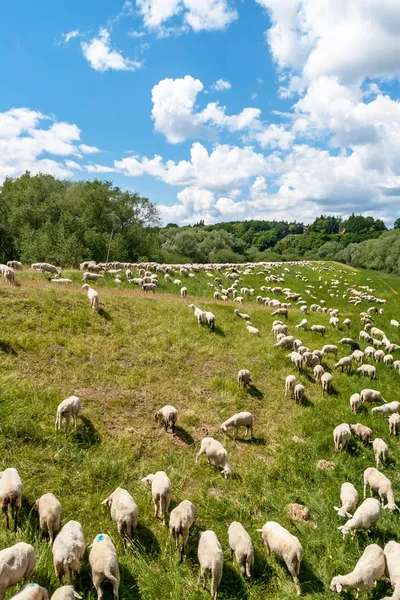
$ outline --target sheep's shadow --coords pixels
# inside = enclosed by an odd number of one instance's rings
[[[248,445],[265,446],[266,442],[265,438],[261,437],[251,437],[253,438],[247,437],[242,437],[240,438],[235,439],[241,443],[248,444]]]
[[[212,332],[222,337],[226,337],[225,333],[224,332],[219,326],[215,326]]]
[[[233,598],[241,600],[246,600],[248,597],[248,593],[244,583],[244,581],[239,572],[235,569],[235,565],[226,561],[224,564],[223,574],[219,590],[228,598]]]
[[[314,407],[314,403],[309,399],[305,396],[304,395],[300,403],[299,402],[299,406],[301,406],[305,408]]]
[[[120,597],[125,598],[133,599],[133,600],[142,598],[136,578],[132,574],[132,572],[123,565],[120,564],[120,576],[121,580],[120,591]],[[113,599],[112,593],[109,600]],[[104,600],[106,600],[106,596],[104,596]]]
[[[261,390],[258,389],[255,385],[251,384],[249,384],[245,389],[248,394],[253,397],[259,399],[263,399],[264,395]]]
[[[302,561],[300,570],[299,575],[299,580],[301,588],[302,594],[313,593],[321,593],[325,591],[325,585],[323,581],[314,573],[311,567],[307,561]]]
[[[187,445],[194,445],[195,441],[194,439],[189,432],[181,428],[182,427],[175,426],[175,431],[173,435],[177,437],[181,442]]]
[[[86,417],[82,416],[80,418],[81,423],[74,431],[72,436],[74,441],[80,446],[84,448],[89,448],[96,445],[100,444],[101,440],[101,436],[100,435],[94,426],[91,420]]]
[[[145,553],[149,556],[153,557],[157,557],[160,555],[161,551],[160,545],[157,539],[151,530],[147,527],[141,523],[139,523],[137,529],[135,538],[133,543],[138,545],[144,549]]]
[[[106,320],[107,321],[112,321],[112,318],[110,313],[103,308],[99,308],[98,312],[99,316],[100,316]]]
[[[9,354],[13,356],[18,356],[18,354],[16,350],[12,347],[10,343],[4,341],[0,341],[0,351],[5,352],[3,353]]]

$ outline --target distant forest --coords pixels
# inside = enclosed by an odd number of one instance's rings
[[[32,175],[28,172],[18,178],[7,178],[0,189],[0,261],[18,259],[24,262],[48,261],[63,266],[75,267],[84,260],[91,259],[99,261],[111,260],[130,261],[155,261],[173,263],[200,262],[235,262],[310,259],[337,260],[354,266],[376,269],[400,274],[400,218],[395,221],[393,229],[389,231],[382,220],[352,214],[349,218],[322,215],[309,225],[297,222],[250,220],[207,225],[202,221],[192,226],[179,226],[173,223],[161,228],[157,206],[148,199],[100,180],[71,182],[43,174]]]

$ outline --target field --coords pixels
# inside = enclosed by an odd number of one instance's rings
[[[211,596],[198,585],[197,546],[192,539],[188,554],[181,565],[167,528],[154,518],[150,490],[139,480],[147,474],[165,469],[173,484],[172,507],[187,497],[196,505],[196,529],[214,529],[226,554],[220,599],[278,600],[296,598],[294,586],[285,567],[267,554],[257,529],[270,520],[278,521],[300,539],[305,553],[299,576],[304,597],[312,599],[333,598],[328,586],[333,575],[350,572],[368,542],[383,545],[391,539],[400,540],[400,514],[384,511],[375,531],[344,540],[337,526],[343,524],[332,507],[339,504],[340,485],[345,481],[353,482],[362,498],[362,477],[365,467],[375,466],[372,448],[353,438],[349,450],[339,454],[334,452],[332,429],[342,422],[366,424],[389,443],[391,458],[384,468],[400,500],[400,441],[389,436],[385,417],[371,415],[370,409],[352,415],[348,397],[366,386],[380,390],[387,401],[398,400],[400,374],[379,363],[375,383],[353,372],[349,375],[334,371],[334,392],[324,397],[309,368],[298,379],[305,386],[307,401],[302,407],[284,396],[285,377],[295,372],[284,350],[273,348],[272,310],[256,303],[261,285],[269,285],[261,275],[242,275],[243,284],[257,291],[240,309],[251,315],[253,325],[260,329],[260,337],[249,335],[243,322],[232,313],[237,304],[212,300],[211,279],[203,273],[184,280],[190,295],[182,300],[177,287],[163,282],[156,294],[146,294],[127,284],[116,284],[110,275],[97,285],[102,306],[100,315],[90,309],[79,272],[63,272],[75,282],[61,287],[48,282],[44,276],[27,270],[18,275],[19,286],[0,285],[0,469],[16,466],[24,482],[23,506],[18,532],[7,531],[3,519],[0,524],[0,549],[22,540],[34,544],[39,560],[32,580],[53,591],[57,587],[50,546],[40,532],[33,502],[47,491],[58,495],[63,507],[63,524],[71,518],[82,522],[87,546],[99,532],[108,533],[117,547],[121,571],[120,600],[207,599]],[[308,313],[309,323],[327,326],[326,338],[305,331],[297,334],[313,350],[348,335],[358,340],[360,311],[370,308],[366,301],[355,308],[342,296],[346,281],[353,286],[370,285],[376,296],[387,299],[383,315],[374,315],[375,325],[384,330],[391,341],[400,344],[400,331],[390,326],[390,319],[400,317],[400,278],[370,271],[356,271],[333,263],[333,270],[319,272],[309,267],[290,267],[284,285],[305,295],[306,285],[315,285],[317,301],[340,310],[340,318],[350,317],[353,322],[349,332],[330,327],[328,314]],[[106,508],[99,504],[118,486],[127,487],[139,506],[139,526],[134,543],[125,549]],[[257,555],[253,579],[242,580],[237,564],[231,561],[225,524],[238,519],[252,536]],[[204,435],[216,436],[227,448],[235,476],[226,480],[203,458],[197,466],[194,458]],[[80,396],[83,407],[77,430],[55,434],[54,423],[57,404],[72,393]],[[255,441],[249,442],[241,433],[236,441],[220,431],[219,423],[240,410],[250,410],[255,416]],[[153,420],[154,411],[168,403],[178,408],[180,417],[176,434],[167,433]],[[198,326],[188,305],[191,301],[216,314],[216,332]],[[86,555],[75,589],[87,600],[96,598]],[[298,502],[308,507],[313,518],[307,523],[292,522],[287,513],[287,503]],[[239,391],[235,375],[243,367],[251,370],[254,387]],[[391,593],[389,583],[380,581],[369,597],[376,600]],[[326,281],[340,277],[339,296],[330,298]],[[303,316],[297,308],[289,313],[288,323],[290,334]],[[321,458],[335,463],[332,470],[319,470],[316,465]],[[322,364],[331,372],[334,360],[328,357]],[[295,277],[297,271],[308,277],[307,283]],[[111,598],[111,588],[105,587],[105,599]],[[340,356],[348,355],[348,347],[342,346]]]

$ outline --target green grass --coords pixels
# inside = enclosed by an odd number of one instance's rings
[[[345,481],[353,482],[362,496],[362,470],[374,464],[372,448],[353,441],[350,451],[335,455],[331,430],[341,422],[361,422],[372,427],[376,435],[390,441],[391,461],[384,469],[400,497],[399,440],[389,439],[387,421],[366,411],[354,417],[349,408],[349,396],[365,387],[376,387],[388,401],[397,400],[400,375],[379,363],[376,382],[334,372],[334,394],[323,398],[321,388],[305,373],[299,379],[306,389],[307,406],[297,406],[284,396],[285,377],[294,371],[285,351],[273,349],[271,310],[257,304],[255,298],[261,285],[269,285],[261,275],[243,276],[243,285],[257,291],[242,307],[262,333],[258,338],[247,334],[244,322],[232,315],[236,304],[213,301],[210,279],[203,272],[194,279],[179,277],[190,290],[186,301],[178,297],[178,287],[162,282],[157,294],[144,294],[128,284],[116,284],[110,275],[97,285],[104,311],[100,316],[90,310],[79,272],[65,272],[75,283],[61,288],[47,282],[43,276],[26,271],[19,275],[20,287],[0,286],[0,468],[17,467],[25,485],[20,526],[15,534],[6,530],[4,520],[0,524],[0,548],[23,540],[34,544],[39,560],[33,579],[53,592],[57,585],[52,564],[51,550],[41,534],[32,503],[49,490],[58,496],[63,505],[63,523],[72,518],[82,522],[87,544],[100,532],[108,533],[116,544],[121,567],[121,600],[208,599],[210,594],[199,587],[196,545],[192,540],[189,553],[181,566],[167,528],[154,519],[150,491],[139,480],[149,473],[165,469],[173,483],[173,506],[187,497],[196,505],[196,529],[214,529],[225,551],[225,565],[219,598],[249,600],[296,598],[294,587],[286,568],[267,555],[256,530],[269,520],[277,520],[300,538],[305,551],[300,576],[304,598],[334,598],[328,587],[333,575],[350,571],[368,542],[384,543],[400,537],[400,515],[384,512],[376,530],[344,541],[337,527],[342,523],[332,508],[339,503],[340,485]],[[310,279],[306,283],[295,277],[296,269],[291,266],[284,285],[305,294],[306,285],[315,285],[317,301],[323,299],[353,321],[350,332],[337,331],[328,325],[328,315],[310,313],[308,321],[328,326],[325,339],[303,331],[298,335],[311,349],[336,342],[346,334],[356,338],[360,329],[358,314],[369,307],[365,302],[355,309],[342,296],[330,298],[324,281],[342,277],[341,281],[376,288],[376,295],[388,299],[382,316],[375,316],[375,325],[385,330],[392,342],[400,343],[400,333],[388,324],[400,314],[400,278],[370,271],[353,271],[334,264],[335,271],[319,273],[309,267],[300,270]],[[131,492],[139,507],[139,528],[133,545],[125,550],[106,509],[99,503],[120,484]],[[240,520],[252,537],[256,552],[254,579],[243,582],[236,564],[231,562],[225,525],[233,520]],[[194,458],[205,433],[219,438],[227,448],[235,475],[227,481],[204,460],[196,467]],[[74,393],[81,397],[83,408],[77,431],[55,434],[54,426],[57,403]],[[255,416],[255,443],[224,436],[218,428],[221,422],[239,410],[250,410]],[[153,420],[154,411],[167,403],[177,407],[180,415],[178,435],[166,434]],[[192,301],[214,312],[218,321],[215,334],[197,326],[188,304]],[[305,504],[312,513],[312,523],[296,523],[289,520],[286,507],[290,501]],[[86,556],[75,587],[87,600],[95,599]],[[237,388],[236,377],[239,368],[250,368],[256,390],[251,393]],[[380,582],[370,595],[375,600],[389,593],[388,583]],[[290,312],[288,322],[291,333],[303,316],[297,309]],[[334,470],[322,471],[315,467],[319,459],[334,461]],[[327,369],[331,370],[334,358],[327,358]],[[293,435],[303,439],[302,443],[293,442]],[[112,598],[107,587],[105,599]],[[340,357],[348,352],[343,346]]]

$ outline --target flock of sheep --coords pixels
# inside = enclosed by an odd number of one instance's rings
[[[347,282],[342,296],[355,306],[365,301],[375,304],[367,310],[360,312],[361,329],[358,340],[345,337],[338,342],[343,347],[349,347],[351,352],[338,360],[339,347],[333,344],[326,344],[320,349],[310,350],[296,336],[290,334],[287,322],[289,314],[295,308],[301,311],[303,319],[292,328],[297,331],[309,329],[316,339],[326,337],[327,325],[309,325],[306,315],[311,312],[329,316],[329,328],[350,328],[352,322],[347,318],[340,321],[339,309],[326,307],[324,301],[311,303],[318,292],[314,285],[306,285],[306,298],[284,285],[288,266],[296,269],[296,277],[307,282],[300,268],[306,265],[317,271],[322,288],[323,272],[332,268],[316,266],[311,263],[264,263],[260,265],[235,266],[229,265],[188,265],[179,267],[180,277],[191,278],[202,268],[213,281],[209,282],[215,300],[234,299],[242,305],[246,298],[255,294],[255,289],[240,286],[243,276],[256,273],[264,276],[268,286],[262,285],[259,292],[271,294],[255,296],[258,303],[274,308],[272,330],[276,340],[275,351],[290,350],[286,356],[299,374],[310,369],[316,383],[321,385],[323,395],[332,393],[334,377],[320,364],[333,356],[337,361],[331,368],[349,374],[354,366],[362,375],[376,379],[375,365],[363,361],[370,360],[400,372],[400,360],[394,360],[393,353],[400,350],[400,346],[391,343],[385,332],[374,326],[374,313],[384,313],[374,305],[385,304],[385,300],[375,297],[369,286],[358,287]],[[379,469],[379,465],[387,460],[390,448],[382,438],[373,438],[373,431],[361,423],[341,423],[333,431],[335,451],[344,451],[353,435],[372,445],[377,466],[364,469],[364,500],[358,507],[359,495],[352,482],[344,482],[340,491],[341,507],[334,507],[340,518],[349,518],[340,528],[343,538],[362,529],[367,530],[377,525],[383,509],[398,510],[391,482]],[[36,502],[41,530],[48,533],[52,547],[55,573],[62,586],[52,596],[52,600],[71,600],[78,597],[70,583],[73,573],[79,574],[86,547],[82,526],[77,521],[69,521],[61,528],[61,503],[52,493],[47,493]],[[383,549],[374,543],[367,546],[351,573],[334,577],[329,588],[339,593],[345,588],[368,590],[387,572],[394,590],[393,599],[400,599],[400,543],[392,540]],[[195,506],[188,500],[183,501],[169,513],[172,491],[172,482],[164,471],[158,471],[141,479],[151,488],[155,518],[161,518],[165,525],[169,516],[169,528],[177,550],[181,541],[180,556],[182,561],[195,519]],[[95,281],[102,277],[101,271],[107,271],[119,279],[124,268],[127,281],[138,285],[145,291],[156,291],[159,274],[164,273],[164,279],[178,285],[182,297],[186,298],[189,289],[179,279],[171,280],[176,267],[156,264],[139,265],[116,263],[99,265],[89,260],[81,265],[84,281]],[[259,530],[267,550],[283,561],[292,577],[297,594],[301,594],[299,579],[303,550],[300,540],[277,522],[268,521]],[[92,541],[89,558],[94,586],[100,600],[102,596],[101,584],[106,580],[110,581],[117,599],[120,579],[117,552],[109,535],[101,533]],[[36,562],[35,550],[28,544],[21,542],[0,552],[0,600],[4,598],[7,589],[32,575]],[[223,570],[223,550],[215,532],[208,530],[197,533],[200,578],[205,588],[207,575],[211,575],[211,596],[216,600]],[[128,490],[119,487],[101,503],[109,506],[111,517],[123,538],[133,539],[138,522],[138,508]],[[387,402],[378,390],[366,388],[350,397],[350,408],[356,415],[364,404],[381,403],[370,412],[389,417],[389,433],[395,435],[400,429],[400,401]],[[0,475],[0,502],[9,528],[9,505],[16,529],[22,500],[22,481],[16,469],[7,468]],[[254,563],[254,550],[251,537],[241,523],[234,521],[228,528],[229,545],[243,576],[251,577]],[[212,437],[204,437],[195,459],[197,464],[202,454],[227,478],[234,472],[223,444]],[[78,396],[72,396],[58,404],[55,428],[60,431],[64,418],[66,432],[72,419],[76,427],[81,405]],[[242,426],[246,434],[253,438],[254,416],[249,412],[240,412],[221,423],[221,431],[226,433],[232,427],[234,440]],[[301,405],[306,398],[306,389],[292,373],[285,380],[285,395]],[[48,600],[48,592],[36,584],[28,583],[13,597],[22,600]],[[155,413],[155,420],[174,432],[179,413],[175,407],[167,405]],[[190,303],[197,324],[215,330],[216,316],[210,312]],[[23,267],[16,260],[0,266],[0,271],[9,283],[15,282],[15,272]],[[47,263],[37,263],[31,269],[56,275],[51,281],[71,282],[61,278],[61,270]],[[247,332],[259,336],[261,331],[252,325],[250,316],[235,309],[234,316],[245,321]],[[86,290],[91,307],[98,312],[99,304],[98,292],[85,283],[82,287]],[[238,386],[251,386],[251,372],[242,368],[237,375]],[[341,280],[330,280],[329,296],[338,297]],[[378,494],[380,501],[372,497],[366,498],[367,488]],[[222,283],[224,277],[231,281],[227,289]],[[399,323],[393,319],[389,326],[398,327]],[[369,344],[363,351],[359,343]],[[136,268],[139,277],[132,277]]]

